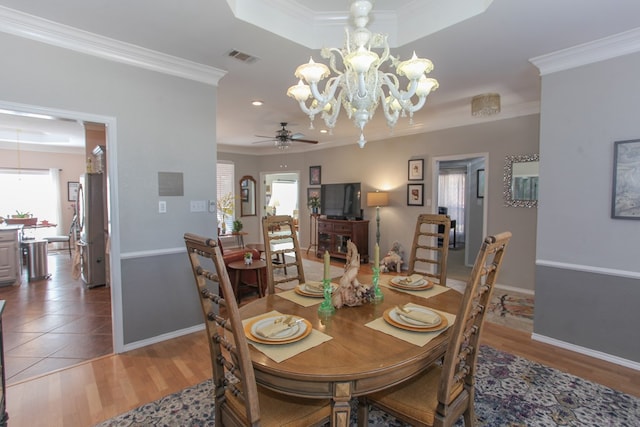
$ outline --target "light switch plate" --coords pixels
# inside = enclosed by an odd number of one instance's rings
[[[158,208],[158,212],[161,213],[165,213],[167,212],[167,208],[166,201],[159,201]]]
[[[207,205],[205,200],[192,200],[190,203],[190,211],[193,212],[206,212],[206,205]]]

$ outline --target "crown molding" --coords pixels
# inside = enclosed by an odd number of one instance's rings
[[[551,53],[532,58],[528,60],[540,70],[540,75],[549,74],[574,68],[630,54],[635,53],[640,51],[640,28],[636,28],[622,33]]]
[[[0,31],[10,34],[105,59],[161,73],[196,81],[210,85],[217,86],[220,79],[225,75],[226,71],[155,51],[119,41],[34,16],[8,8],[0,6]]]

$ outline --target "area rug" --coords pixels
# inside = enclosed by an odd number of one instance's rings
[[[478,362],[475,404],[478,426],[489,427],[499,426],[510,427],[522,426],[541,427],[559,426],[594,427],[610,426],[625,427],[640,426],[640,399],[556,370],[520,357],[502,352],[487,346],[481,346]],[[188,426],[214,426],[214,410],[211,395],[211,381],[206,381],[197,385],[142,406],[98,425],[104,427]],[[368,426],[402,427],[406,425],[382,411],[372,408],[369,415]],[[350,425],[355,427],[357,411],[353,410]],[[461,418],[456,425],[463,426]]]
[[[534,306],[534,296],[510,291],[506,291],[502,289],[496,288],[493,293],[491,302],[487,312],[486,320],[490,322],[529,332],[533,332]]]
[[[531,333],[533,330],[534,306],[534,296],[495,287],[493,293],[486,316],[486,321]],[[459,280],[447,278],[447,286],[463,294],[466,287],[466,282]]]

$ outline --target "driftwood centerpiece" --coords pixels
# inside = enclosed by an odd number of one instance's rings
[[[374,295],[373,288],[369,285],[363,284],[358,281],[357,277],[360,266],[360,256],[356,246],[350,239],[347,243],[347,255],[344,274],[340,279],[338,288],[334,292],[332,296],[332,302],[335,308],[340,308],[344,306],[358,306],[371,301]]]

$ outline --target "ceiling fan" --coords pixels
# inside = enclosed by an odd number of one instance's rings
[[[283,127],[277,131],[274,137],[258,135],[255,136],[262,138],[268,138],[267,140],[254,142],[256,144],[266,142],[274,142],[276,147],[280,149],[285,149],[289,147],[292,142],[300,142],[313,144],[317,144],[319,142],[314,140],[303,139],[304,135],[300,133],[293,133],[287,129],[286,130],[287,122],[282,122],[279,124]]]

